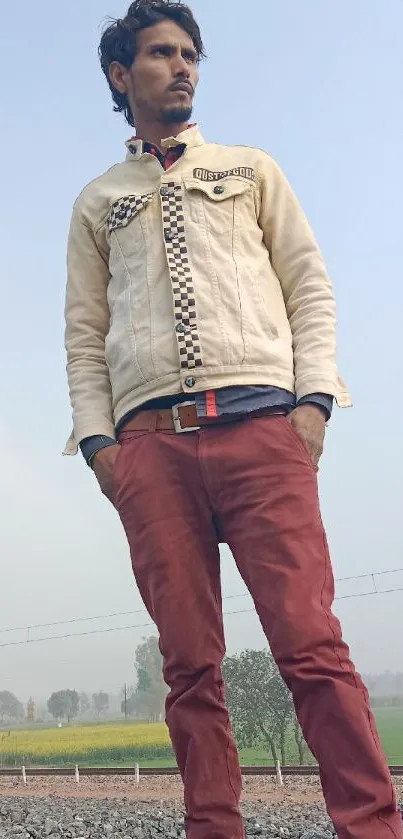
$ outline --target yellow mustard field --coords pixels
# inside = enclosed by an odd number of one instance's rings
[[[24,757],[27,765],[60,765],[78,762],[91,763],[170,758],[172,754],[168,732],[164,723],[146,724],[136,723],[116,724],[53,727],[48,729],[0,731],[0,765],[19,765]]]

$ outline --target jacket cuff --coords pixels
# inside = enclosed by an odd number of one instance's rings
[[[81,440],[80,447],[83,456],[89,466],[91,465],[91,462],[96,453],[105,448],[112,445],[116,445],[116,440],[112,438],[102,435],[95,435]]]
[[[298,400],[297,406],[304,404],[314,404],[322,408],[326,416],[326,420],[328,421],[332,414],[333,407],[334,401],[334,397],[327,394],[317,393],[313,393],[305,396]]]

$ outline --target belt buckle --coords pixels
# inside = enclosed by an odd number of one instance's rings
[[[182,407],[189,407],[195,405],[195,401],[188,401],[173,405],[171,409],[172,413],[173,420],[175,432],[178,434],[200,430],[201,426],[196,426],[192,427],[182,428],[180,419],[179,410]]]

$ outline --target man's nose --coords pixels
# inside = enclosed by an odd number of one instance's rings
[[[189,66],[185,59],[182,55],[175,56],[173,67],[173,71],[175,76],[184,76],[185,78],[189,78],[190,72]]]

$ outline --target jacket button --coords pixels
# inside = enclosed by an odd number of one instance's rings
[[[118,219],[123,220],[126,216],[126,211],[124,210],[122,210],[117,213],[117,215]]]
[[[170,190],[169,187],[165,186],[160,189],[160,195],[164,197],[169,195],[170,194]]]
[[[214,192],[215,194],[220,195],[224,193],[225,189],[223,186],[217,185],[216,187],[215,185]]]
[[[189,377],[185,380],[185,384],[188,388],[192,388],[195,386],[196,382],[195,378],[193,377]]]
[[[172,241],[174,238],[174,234],[171,230],[167,230],[165,233],[165,240],[168,242]]]
[[[176,327],[176,332],[179,333],[184,333],[187,331],[187,327],[183,323],[179,323]]]

